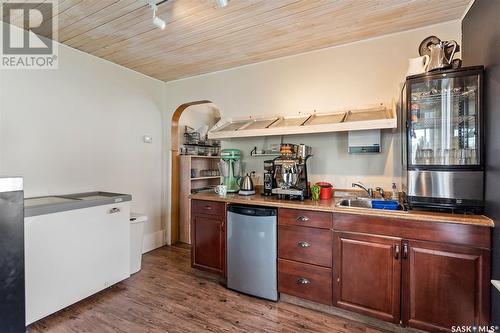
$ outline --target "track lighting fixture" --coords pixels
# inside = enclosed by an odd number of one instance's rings
[[[219,8],[223,8],[227,6],[229,1],[227,0],[216,0],[216,3]]]
[[[150,4],[151,8],[152,6],[153,12],[153,24],[157,27],[163,30],[164,30],[166,26],[166,22],[164,20],[157,16],[158,7],[157,4],[151,3]]]

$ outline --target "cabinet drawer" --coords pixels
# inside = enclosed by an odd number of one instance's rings
[[[333,214],[328,212],[321,212],[304,210],[290,209],[279,209],[279,225],[292,225],[314,227],[318,228],[331,229],[333,224]]]
[[[307,264],[294,262],[286,260],[280,259],[278,261],[278,287],[279,291],[290,295],[310,300],[316,302],[328,305],[332,304],[332,269]]]
[[[191,206],[192,205],[191,215],[198,214],[216,215],[221,217],[225,216],[225,204],[222,202],[211,201],[199,200],[192,200]]]
[[[278,256],[281,258],[303,262],[328,267],[332,267],[332,232],[329,230],[292,226],[279,226],[278,239]]]

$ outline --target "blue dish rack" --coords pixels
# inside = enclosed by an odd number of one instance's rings
[[[372,208],[377,209],[394,210],[398,210],[399,208],[399,202],[394,200],[373,200],[372,203]]]

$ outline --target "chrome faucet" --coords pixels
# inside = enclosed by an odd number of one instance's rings
[[[363,184],[360,182],[355,182],[357,183],[352,183],[352,187],[358,187],[366,191],[368,195],[369,198],[373,198],[373,190],[372,188],[368,188]]]

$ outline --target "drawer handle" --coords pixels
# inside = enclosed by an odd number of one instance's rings
[[[408,257],[408,245],[409,244],[405,243],[403,245],[403,259],[407,259]]]
[[[297,245],[302,248],[307,248],[311,246],[311,244],[307,242],[298,242],[298,244]]]
[[[306,222],[310,220],[310,218],[306,216],[299,216],[297,219],[297,221],[302,222]]]
[[[302,285],[307,285],[311,283],[308,279],[304,278],[300,278],[297,280],[297,284]]]
[[[110,209],[108,213],[109,214],[119,213],[121,211],[120,208],[115,207],[111,209]]]
[[[207,210],[212,210],[212,207],[207,205],[208,206],[203,207]]]

